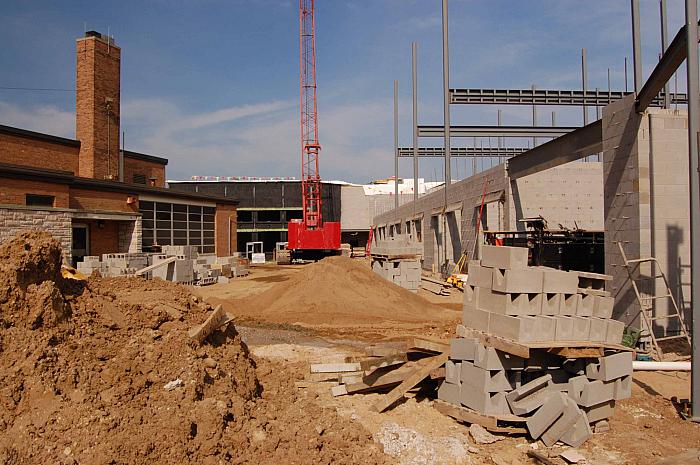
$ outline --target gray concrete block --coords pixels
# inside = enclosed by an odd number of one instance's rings
[[[454,360],[467,360],[472,361],[474,360],[478,343],[476,340],[467,338],[453,338],[450,342],[450,358]]]
[[[594,423],[598,421],[610,418],[614,415],[615,401],[611,400],[600,404],[589,407],[585,407],[583,408],[587,415],[588,419],[590,423]]]
[[[460,384],[461,362],[456,362],[452,360],[448,360],[445,365],[445,381],[454,384]]]
[[[555,341],[574,341],[574,320],[572,317],[559,315],[552,317],[556,320]]]
[[[571,316],[576,315],[579,294],[562,294],[560,298],[560,306],[559,315],[565,315]]]
[[[541,298],[542,300],[541,314],[553,316],[554,315],[559,315],[561,310],[561,304],[562,294],[554,293],[543,293]]]
[[[467,282],[469,285],[488,289],[492,288],[492,270],[493,269],[477,265],[476,265],[474,266],[470,266],[468,271]]]
[[[561,436],[560,441],[572,447],[576,448],[592,437],[593,433],[590,426],[590,421],[585,412],[579,411],[578,417],[574,424],[565,434]]]
[[[588,383],[590,383],[589,379],[585,376],[577,376],[569,379],[568,384],[567,392],[569,396],[575,401],[580,404],[581,395],[583,390]]]
[[[524,359],[516,356],[499,351],[491,347],[487,347],[480,344],[477,347],[476,356],[474,362],[475,366],[488,370],[505,370],[524,369]]]
[[[591,323],[589,317],[574,316],[574,332],[575,341],[589,341]]]
[[[493,394],[486,392],[480,392],[465,386],[460,393],[461,404],[483,414],[490,415],[505,415],[510,413],[507,402],[505,399],[505,394],[501,392]]]
[[[623,322],[616,320],[608,319],[607,322],[606,343],[615,344],[621,344],[623,336],[625,325]]]
[[[463,305],[466,307],[479,308],[479,296],[481,292],[481,288],[465,284],[463,287],[463,295],[464,293]]]
[[[630,375],[632,374],[632,369],[633,353],[630,351],[626,351],[600,358],[600,365],[597,379],[604,381],[608,381]]]
[[[458,337],[466,337],[467,332],[467,328],[463,325],[462,324],[458,324],[457,323],[455,332]]]
[[[550,397],[526,422],[526,426],[532,438],[537,439],[562,415],[566,406],[566,396],[562,393],[556,393]]]
[[[537,337],[535,342],[546,342],[555,340],[556,328],[556,320],[553,316],[539,315],[535,316],[536,322],[536,333]]]
[[[438,389],[438,399],[442,400],[451,404],[460,405],[461,401],[461,388],[460,384],[456,384],[450,383],[445,380]]]
[[[533,411],[541,406],[554,391],[547,389],[551,384],[551,375],[545,375],[521,386],[506,394],[506,399],[512,411],[515,415],[524,415]]]
[[[594,305],[592,315],[596,317],[607,319],[612,318],[612,315],[614,303],[614,297],[592,296],[594,299]]]
[[[618,379],[614,380],[614,400],[620,400],[630,398],[632,394],[632,376],[628,375]]]
[[[608,325],[607,320],[595,317],[589,317],[590,323],[589,341],[594,342],[605,342],[607,337],[607,333]]]
[[[461,365],[460,379],[463,385],[469,385],[474,389],[481,392],[506,392],[512,390],[513,388],[508,379],[504,370],[498,370],[492,371],[476,367],[473,363],[464,361]]]
[[[482,249],[481,265],[489,268],[510,269],[525,269],[528,265],[528,259],[529,249],[525,247],[491,246],[486,244]]]
[[[614,399],[615,386],[614,382],[605,382],[598,380],[594,381],[589,381],[584,385],[578,404],[584,407],[588,407],[612,400]]]
[[[543,271],[543,292],[548,293],[576,294],[578,289],[578,275],[574,272],[568,272],[545,267],[537,267]]]
[[[575,315],[586,317],[589,317],[593,315],[595,303],[595,298],[598,296],[583,294],[576,294],[577,303]]]
[[[540,439],[548,447],[552,446],[565,434],[570,430],[581,416],[581,411],[573,400],[567,397],[565,400],[565,406],[562,414],[542,435]]]
[[[486,288],[476,288],[478,291],[478,297],[477,308],[494,313],[506,314],[506,310],[508,307],[508,301],[509,299],[507,294],[496,292]]]
[[[539,336],[537,333],[537,321],[535,316],[514,316],[492,313],[490,316],[489,333],[495,336],[519,342],[535,342]]]
[[[542,293],[543,272],[536,268],[530,267],[525,269],[519,269],[515,270],[494,268],[492,271],[493,280],[491,285],[493,290],[505,293]]]
[[[489,332],[490,321],[491,313],[486,311],[464,305],[462,316],[462,321],[465,327],[484,332]]]

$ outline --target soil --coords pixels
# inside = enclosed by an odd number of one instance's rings
[[[250,276],[240,281],[236,280],[222,287],[211,286],[198,291],[211,304],[221,304],[242,323],[255,325],[260,324],[291,325],[304,328],[313,328],[315,333],[338,338],[349,337],[368,339],[393,339],[411,335],[429,336],[441,338],[448,338],[460,316],[461,304],[451,301],[448,306],[441,306],[388,281],[381,279],[362,261],[339,256],[326,258],[316,263],[300,267],[270,268],[254,268]],[[232,291],[236,287],[243,288],[238,292]]]
[[[96,275],[84,282],[60,278],[60,246],[48,234],[31,232],[2,244],[0,253],[0,464],[48,463],[73,464],[270,463],[386,463],[388,457],[372,442],[370,433],[358,424],[341,422],[335,412],[296,390],[288,370],[295,368],[264,360],[256,361],[232,323],[216,331],[200,347],[192,344],[186,331],[205,320],[212,307],[200,301],[188,288],[159,280],[145,281],[139,278],[102,278]]]

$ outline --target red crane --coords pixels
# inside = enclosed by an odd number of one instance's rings
[[[314,0],[300,0],[300,69],[301,143],[302,168],[301,173],[302,202],[303,218],[292,220],[288,223],[288,243],[287,248],[290,252],[291,258],[319,258],[324,255],[337,254],[340,250],[341,231],[339,222],[323,221],[322,186],[319,171],[319,153],[321,148],[318,135],[315,34]]]

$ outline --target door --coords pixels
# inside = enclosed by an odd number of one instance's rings
[[[72,261],[74,266],[79,262],[83,260],[83,257],[90,254],[89,247],[89,229],[87,224],[72,224]]]

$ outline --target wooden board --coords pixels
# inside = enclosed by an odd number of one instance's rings
[[[580,277],[590,279],[599,280],[610,281],[614,278],[613,277],[609,275],[602,274],[590,272],[579,271],[575,271]]]
[[[378,357],[359,361],[361,371],[369,371],[377,368],[391,366],[401,364],[407,362],[407,353],[393,355],[382,357]]]
[[[578,288],[577,290],[579,294],[594,295],[604,297],[610,297],[611,293],[608,291],[600,290],[596,289],[582,288]]]
[[[485,345],[522,358],[529,358],[529,346],[507,339],[502,338],[466,327],[465,337],[473,338]]]
[[[567,358],[573,359],[580,358],[596,358],[604,356],[604,352],[603,348],[599,347],[562,347],[560,348],[551,348],[547,349],[547,352],[560,356]]]
[[[449,352],[450,348],[449,344],[440,341],[436,341],[431,339],[421,338],[414,338],[412,344],[409,349],[420,349],[421,351],[425,351],[432,352],[440,354]]]
[[[160,267],[164,266],[177,260],[177,257],[170,257],[158,263],[151,265],[136,271],[134,275],[140,276],[138,275],[144,274]]]
[[[224,311],[222,306],[218,305],[209,317],[205,321],[203,324],[195,326],[188,331],[188,336],[198,344],[202,344],[207,337],[218,328],[232,321],[232,318]]]
[[[405,343],[400,347],[371,346],[366,347],[365,350],[367,356],[374,357],[382,357],[400,354],[405,353],[407,348]]]
[[[524,423],[526,419],[512,415],[502,417],[490,416],[484,415],[462,406],[453,405],[440,400],[433,401],[433,407],[441,413],[456,420],[472,424],[476,423],[482,426],[489,431],[497,433],[523,434],[528,432],[525,427],[503,425],[501,422]]]
[[[431,371],[445,364],[449,357],[448,353],[441,354],[415,363],[420,366],[416,372],[411,375],[395,388],[376,402],[373,407],[375,411],[382,412],[399,400],[407,392],[423,380],[430,375]]]
[[[330,363],[324,364],[321,363],[317,364],[310,364],[310,373],[340,373],[362,371],[359,363]]]

